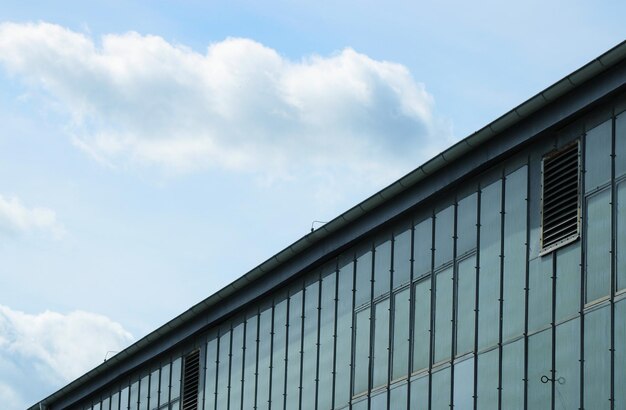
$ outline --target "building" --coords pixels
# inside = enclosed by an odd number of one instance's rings
[[[30,409],[114,410],[191,409],[231,410],[424,409],[626,409],[626,46],[624,42],[463,140],[414,171],[292,245],[104,363],[37,404]]]

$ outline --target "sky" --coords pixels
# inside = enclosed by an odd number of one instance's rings
[[[0,401],[5,409],[21,409],[37,402],[240,276],[308,233],[314,220],[330,220],[625,39],[625,2],[534,1],[511,2],[295,1],[30,1],[3,0],[0,10],[0,320]]]

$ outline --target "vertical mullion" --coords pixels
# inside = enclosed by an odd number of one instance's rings
[[[288,368],[289,346],[290,322],[291,298],[291,294],[288,290],[286,301],[285,340],[284,366],[283,389],[283,403],[282,408],[286,410],[287,402],[286,403],[287,396],[287,386]]]
[[[529,288],[530,284],[529,279],[530,238],[530,190],[532,173],[531,175],[531,161],[529,156],[527,160],[528,167],[527,168],[526,203],[526,241],[525,270],[525,286],[524,290],[525,294],[524,333],[524,390],[523,396],[524,398],[523,409],[528,410],[528,339],[529,317]]]
[[[499,328],[498,335],[498,388],[498,408],[502,408],[502,379],[503,357],[503,348],[502,344],[503,340],[503,322],[504,288],[504,247],[506,207],[505,209],[506,199],[506,184],[507,176],[503,169],[501,177],[501,192],[500,215],[500,253],[499,257],[500,267],[500,279],[499,290],[500,294],[499,299],[499,320],[498,324]]]
[[[475,286],[475,311],[474,354],[473,361],[474,359],[474,379],[473,384],[474,392],[473,396],[474,402],[474,410],[477,410],[477,395],[478,373],[478,343],[479,329],[478,322],[479,318],[480,276],[480,245],[481,223],[482,191],[483,187],[480,186],[477,193],[477,212],[476,233],[477,237],[476,242],[476,262],[475,273],[476,277]]]
[[[335,396],[336,392],[335,383],[336,379],[337,353],[337,324],[338,308],[339,294],[338,296],[339,288],[339,260],[338,257],[336,261],[335,272],[335,287],[334,296],[333,335],[333,356],[331,388],[331,408],[335,408]],[[289,408],[284,410],[290,410]]]
[[[390,260],[389,291],[388,331],[387,350],[388,350],[387,361],[387,381],[386,385],[387,405],[388,409],[390,405],[390,400],[389,387],[391,379],[391,375],[393,370],[392,352],[394,339],[395,317],[395,306],[393,285],[395,249],[395,232],[392,233],[390,248],[391,256]]]
[[[434,273],[435,257],[434,258],[435,250],[435,240],[436,218],[434,211],[431,215],[431,258],[430,281],[430,304],[431,302],[430,313],[429,345],[429,353],[428,376],[429,381],[428,386],[428,408],[431,409],[432,399],[432,368],[434,357],[434,336],[435,322],[436,282]]]
[[[300,352],[299,385],[299,398],[298,400],[299,404],[299,408],[302,408],[302,386],[303,376],[304,346],[305,310],[307,288],[303,281],[302,287],[301,318],[300,322],[301,326],[300,336]]]
[[[356,354],[355,344],[356,340],[355,329],[355,307],[356,302],[355,298],[356,294],[356,286],[357,278],[356,280],[357,270],[357,257],[354,253],[352,267],[353,265],[352,279],[353,277],[352,294],[352,303],[351,326],[351,342],[350,340],[351,352],[350,377],[351,379],[349,389],[350,404],[352,400],[354,389],[354,369],[354,365]]]
[[[552,352],[551,359],[551,378],[550,382],[551,386],[551,409],[555,410],[555,404],[556,387],[555,383],[556,375],[556,303],[557,273],[557,256],[555,251],[552,258],[552,300],[551,307],[552,305],[551,322],[551,348]]]
[[[405,407],[407,410],[411,399],[412,365],[414,358],[414,344],[415,340],[414,333],[415,308],[414,283],[414,258],[415,236],[415,224],[413,220],[410,222],[411,236],[410,259],[409,301],[409,348],[407,370],[407,401]]]
[[[587,140],[586,135],[586,129],[585,129],[579,145],[579,167],[583,169],[579,176],[579,183],[580,187],[579,200],[581,204],[579,214],[580,219],[579,223],[579,227],[582,234],[581,249],[581,288],[580,313],[581,321],[579,341],[580,347],[580,408],[584,407],[584,365],[585,355],[584,342],[585,320],[584,309],[586,298],[586,287],[587,277],[586,256],[587,256],[586,241],[587,225],[585,216],[587,207],[585,197],[585,180],[584,175],[586,172],[586,157],[583,153],[585,152]]]
[[[615,388],[614,383],[615,363],[614,365],[615,357],[615,293],[617,281],[616,265],[617,245],[616,235],[617,231],[616,227],[617,223],[615,169],[616,123],[614,112],[612,112],[611,125],[611,216],[611,290],[610,294],[611,306],[610,316],[611,314],[610,345],[611,364],[610,367],[610,408],[613,409],[615,405]]]
[[[316,350],[316,364],[315,387],[315,404],[314,409],[317,409],[318,405],[319,383],[319,376],[320,354],[320,342],[321,332],[320,328],[321,324],[322,292],[322,275],[320,272],[316,281],[318,289],[317,314],[317,327]]]
[[[373,369],[374,345],[375,321],[376,319],[373,301],[374,297],[374,283],[375,279],[374,272],[376,254],[377,253],[373,242],[370,246],[371,255],[370,264],[370,279],[369,320],[369,350],[368,363],[369,361],[368,372],[367,403],[367,408],[370,409],[371,401],[370,393],[373,386]]]
[[[273,366],[274,344],[274,323],[275,303],[273,299],[271,308],[270,331],[270,345],[269,368],[269,381],[268,402],[268,410],[271,410],[272,400],[272,392],[273,372],[274,368]]]
[[[454,364],[455,360],[456,344],[456,334],[457,312],[458,293],[457,286],[458,281],[457,246],[458,233],[457,229],[458,221],[458,196],[454,201],[453,226],[453,251],[452,260],[453,262],[452,267],[453,271],[452,278],[453,281],[452,286],[453,297],[452,298],[452,319],[451,324],[452,328],[451,335],[452,339],[451,343],[450,366],[450,378],[451,384],[449,402],[452,409],[454,406],[454,372],[455,368]]]

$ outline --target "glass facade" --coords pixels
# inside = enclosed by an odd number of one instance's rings
[[[520,155],[463,184],[463,195],[445,195],[411,214],[389,223],[331,259],[211,329],[201,339],[202,358],[199,409],[212,410],[450,409],[486,410],[495,409],[620,409],[626,406],[626,230],[626,114],[608,115],[581,123],[579,134],[557,134],[550,145]],[[541,207],[541,156],[577,140],[581,143],[580,238],[540,256],[537,248]],[[178,409],[181,403],[181,356],[162,361],[127,380],[79,409],[124,410]]]

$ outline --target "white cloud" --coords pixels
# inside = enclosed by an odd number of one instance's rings
[[[0,402],[21,404],[2,408],[21,408],[43,398],[102,362],[107,351],[119,351],[129,345],[133,338],[121,325],[102,315],[79,311],[63,314],[48,311],[33,315],[11,309],[0,304]]]
[[[51,209],[40,207],[29,208],[23,205],[19,199],[14,196],[7,198],[0,195],[0,230],[13,233],[21,233],[38,231],[52,234],[55,238],[59,238],[64,235],[65,231],[63,227],[57,220],[55,212]]]
[[[98,44],[87,35],[48,23],[28,24],[2,23],[0,27],[0,62],[8,71],[21,78],[35,90],[42,90],[51,103],[70,116],[69,129],[77,145],[95,157],[110,164],[131,163],[153,164],[178,171],[213,167],[249,171],[272,177],[332,170],[337,172],[387,179],[416,166],[452,141],[450,127],[433,113],[433,99],[402,65],[373,59],[348,48],[328,57],[313,55],[298,61],[289,60],[274,50],[250,39],[232,38],[210,45],[204,54],[155,36],[133,33],[105,35]]]

